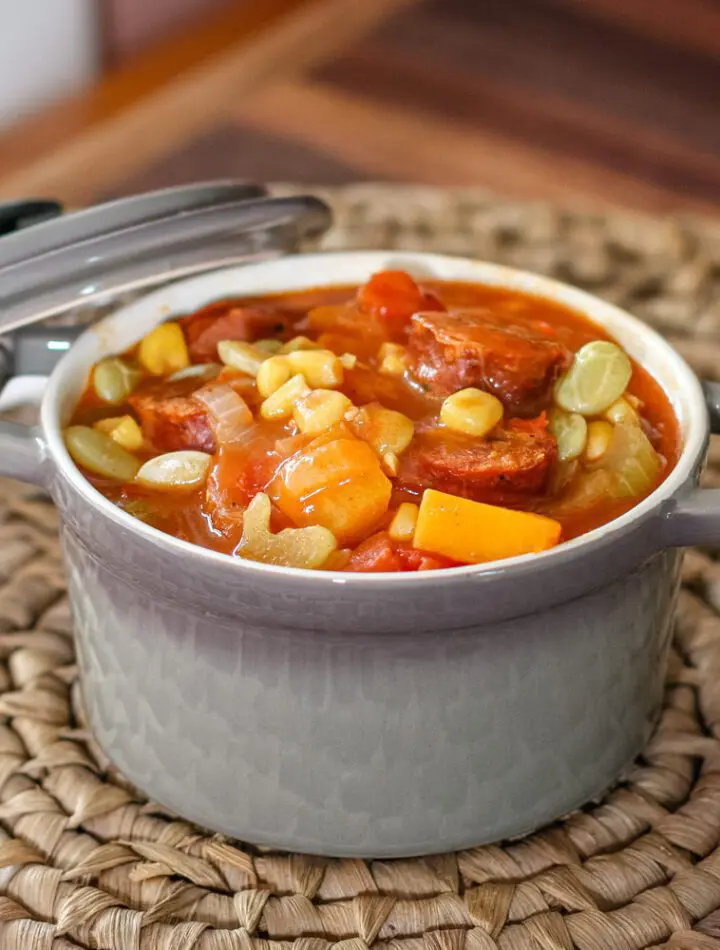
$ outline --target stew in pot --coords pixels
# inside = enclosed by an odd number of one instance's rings
[[[679,431],[668,400],[654,379],[599,327],[557,303],[528,294],[469,283],[417,281],[402,271],[377,272],[360,288],[334,287],[274,296],[220,301],[155,327],[130,352],[97,363],[64,437],[71,456],[97,489],[126,512],[171,535],[229,554],[283,566],[349,571],[417,571],[482,562],[545,550],[612,520],[652,492],[672,468],[679,454]]]

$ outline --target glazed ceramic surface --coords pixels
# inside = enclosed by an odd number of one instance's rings
[[[720,539],[720,501],[716,493],[695,488],[707,444],[708,418],[700,383],[668,344],[631,316],[565,285],[498,266],[427,254],[355,252],[301,256],[218,272],[166,287],[90,329],[55,369],[43,398],[40,427],[32,433],[4,425],[0,432],[0,470],[47,485],[60,509],[87,711],[98,741],[127,777],[160,803],[210,828],[264,845],[333,855],[400,856],[457,849],[532,830],[600,794],[627,767],[648,738],[659,710],[679,571],[679,545]],[[61,431],[96,359],[129,346],[161,320],[221,297],[361,281],[385,266],[404,268],[419,276],[481,281],[535,292],[565,302],[603,325],[656,377],[670,396],[681,426],[685,448],[676,468],[656,492],[619,520],[548,552],[491,564],[418,574],[372,575],[295,571],[233,559],[171,538],[128,516],[96,492],[77,470],[63,447]]]

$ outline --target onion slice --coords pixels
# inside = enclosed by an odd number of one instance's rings
[[[242,439],[253,422],[253,416],[245,400],[227,383],[217,382],[202,387],[193,394],[193,398],[202,404],[209,412],[211,426],[218,446],[226,445]]]

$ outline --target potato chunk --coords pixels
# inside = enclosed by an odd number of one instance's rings
[[[341,438],[329,442],[319,439],[286,461],[281,467],[270,488],[270,495],[282,512],[299,526],[320,525],[331,530],[341,545],[356,543],[376,526],[388,509],[392,487],[390,481],[383,472],[378,458],[369,445],[357,439]]]

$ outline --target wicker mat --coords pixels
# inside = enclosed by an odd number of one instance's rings
[[[558,950],[636,950],[648,947],[701,950],[720,946],[720,549],[689,552],[662,722],[655,737],[628,777],[600,803],[523,840],[420,860],[375,861],[329,860],[268,852],[214,836],[177,819],[147,801],[115,773],[89,736],[79,707],[70,622],[56,538],[56,515],[49,503],[35,491],[7,482],[0,485],[0,748],[0,950],[68,950],[79,947],[124,950],[341,950]],[[672,337],[701,373],[713,376],[720,365],[720,227],[708,222],[655,220],[624,215],[594,216],[497,201],[481,193],[361,186],[330,193],[339,223],[326,245],[412,247],[473,254],[556,274],[631,307]],[[706,482],[720,485],[720,453],[714,445]]]

